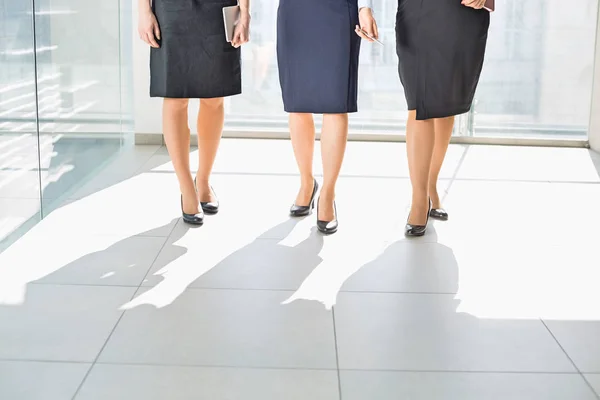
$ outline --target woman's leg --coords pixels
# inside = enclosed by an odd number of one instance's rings
[[[300,172],[301,184],[300,190],[297,196],[295,204],[299,206],[308,206],[311,198],[314,187],[313,164],[315,133],[315,129],[314,120],[312,114],[300,113],[291,113],[289,116],[289,124],[292,144],[296,161]]]
[[[412,187],[412,201],[410,214],[408,223],[412,225],[425,225],[428,219],[429,201],[429,178],[435,141],[434,120],[416,120],[416,111],[410,110],[408,117],[406,135],[408,161],[410,176]]]
[[[199,161],[196,180],[199,202],[209,202],[216,201],[210,187],[209,180],[220,143],[224,122],[224,98],[213,98],[211,99],[201,99],[197,122],[198,138],[198,147]]]
[[[193,181],[190,171],[189,153],[190,149],[190,131],[188,125],[188,99],[181,99],[165,98],[163,102],[163,132],[166,145],[173,164],[183,198],[183,212],[190,214],[195,214],[199,212],[199,206],[194,188]]]
[[[437,190],[437,182],[450,141],[452,134],[454,123],[454,116],[451,117],[435,119],[434,121],[435,141],[429,176],[429,195],[432,201],[432,208],[442,208],[441,200]]]
[[[321,137],[321,146],[322,160],[324,175],[323,185],[320,196],[318,219],[324,221],[332,221],[335,217],[334,209],[335,191],[336,184],[341,168],[346,148],[348,133],[348,114],[325,114],[323,118],[323,131]]]

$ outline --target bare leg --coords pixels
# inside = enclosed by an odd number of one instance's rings
[[[210,187],[209,181],[211,173],[220,143],[224,122],[224,98],[214,98],[212,99],[201,99],[197,122],[198,136],[198,145],[199,163],[196,178],[199,201],[204,202],[216,201]]]
[[[163,132],[166,145],[173,164],[183,198],[183,212],[190,214],[195,214],[199,212],[199,206],[194,188],[193,181],[190,171],[189,153],[190,147],[190,131],[188,125],[188,99],[175,99],[165,98],[163,102]]]
[[[289,116],[289,122],[291,139],[296,161],[300,172],[301,182],[300,190],[297,196],[295,204],[299,206],[308,206],[310,201],[314,186],[313,165],[315,134],[315,129],[314,120],[312,114],[298,113],[291,113]]]
[[[348,114],[325,114],[323,121],[323,131],[321,137],[321,147],[324,176],[323,186],[320,197],[319,211],[318,220],[329,221],[333,220],[335,216],[333,204],[335,199],[335,189],[337,180],[339,176],[346,148],[348,133]]]
[[[412,187],[412,204],[408,223],[414,225],[425,225],[429,207],[429,176],[434,147],[435,136],[434,129],[434,120],[416,121],[416,110],[409,111],[406,134],[408,160],[410,176]]]
[[[437,182],[450,141],[452,134],[454,123],[454,117],[434,119],[435,142],[429,177],[429,195],[432,201],[433,208],[442,208],[441,200],[437,190]]]

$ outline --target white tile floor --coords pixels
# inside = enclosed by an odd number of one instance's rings
[[[600,194],[600,156],[582,149],[451,146],[440,184],[451,221],[432,223],[426,237],[408,241],[402,234],[410,194],[403,144],[351,142],[338,191],[340,233],[327,238],[315,233],[314,217],[290,221],[286,212],[294,197],[298,180],[289,142],[225,140],[217,162],[213,184],[222,202],[222,211],[197,229],[180,223],[177,182],[164,148],[138,148],[118,161],[0,255],[0,399],[7,400],[133,400],[250,399],[273,400],[399,400],[589,400],[600,399]]]

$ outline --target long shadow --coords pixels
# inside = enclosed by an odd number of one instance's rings
[[[198,256],[194,261],[176,262],[171,257],[165,258],[159,257],[148,276],[145,284],[148,288],[131,301],[123,306],[123,309],[130,309],[143,305],[150,305],[160,308],[170,305],[189,287],[220,289],[253,289],[276,290],[295,290],[299,279],[307,274],[323,261],[319,255],[323,245],[323,237],[313,229],[308,236],[293,246],[286,246],[283,239],[273,238],[287,238],[299,223],[298,219],[288,219],[249,241],[247,238],[224,238],[223,246],[215,249],[215,243],[211,243],[210,248],[196,248]],[[178,238],[170,238],[168,246],[172,246]],[[193,257],[195,253],[190,253],[187,257]]]
[[[102,250],[90,253],[67,264],[45,278],[49,281],[63,281],[69,277],[94,283],[99,282],[108,285],[139,286],[148,272],[158,254],[154,252],[147,251],[144,247],[150,241],[156,241],[156,251],[160,250],[163,262],[170,263],[183,256],[188,252],[188,248],[175,244],[193,227],[183,226],[178,229],[174,229],[168,238],[153,236],[154,232],[167,230],[177,224],[178,218],[167,224],[126,238],[117,242]],[[158,245],[164,241],[164,246]]]
[[[133,235],[117,242],[111,243],[111,236],[97,236],[92,238],[91,247],[96,247],[103,241],[110,244],[104,249],[87,253],[85,248],[79,248],[81,244],[57,239],[52,250],[54,254],[43,256],[44,249],[40,250],[42,254],[35,254],[36,249],[24,255],[22,248],[16,253],[20,258],[7,258],[3,260],[6,264],[0,268],[0,304],[20,304],[25,301],[27,286],[32,283],[55,283],[130,286],[140,286],[156,255],[145,248],[149,241],[155,241],[154,248],[158,251],[167,238],[155,236],[157,230],[167,230],[173,226],[174,220],[163,226]],[[172,243],[186,234],[188,228],[178,229],[170,243],[166,243],[162,248],[169,255],[165,262],[172,262],[187,253],[187,249]]]

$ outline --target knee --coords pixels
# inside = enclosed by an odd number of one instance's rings
[[[203,107],[207,108],[214,109],[222,108],[224,104],[224,98],[220,98],[200,99],[200,106]]]
[[[164,109],[167,110],[174,111],[183,110],[187,109],[189,103],[189,99],[179,98],[165,98],[163,104]]]

